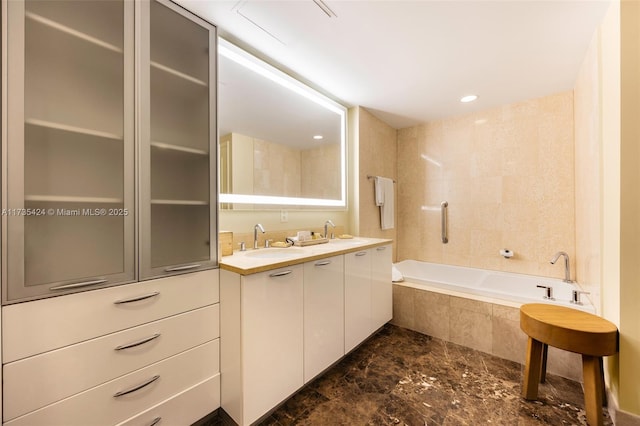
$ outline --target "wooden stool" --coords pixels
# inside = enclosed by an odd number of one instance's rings
[[[538,381],[544,381],[546,373],[546,355],[547,345],[582,354],[585,405],[587,421],[592,426],[604,424],[602,411],[604,382],[603,376],[602,357],[616,354],[618,350],[618,330],[614,324],[598,316],[574,309],[547,304],[525,304],[520,307],[520,327],[529,336],[528,341],[522,395],[527,400],[537,400]]]

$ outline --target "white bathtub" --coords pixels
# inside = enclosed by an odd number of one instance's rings
[[[518,307],[524,303],[550,303],[583,310],[588,312],[595,313],[595,309],[586,297],[582,297],[582,305],[570,303],[572,296],[572,290],[579,289],[576,285],[564,282],[558,279],[464,267],[423,262],[412,260],[404,260],[394,265],[404,277],[404,281],[395,284],[484,301],[503,304],[507,306]],[[552,287],[554,300],[544,299],[545,289],[536,287],[539,285]]]

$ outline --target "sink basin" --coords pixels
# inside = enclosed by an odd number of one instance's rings
[[[250,251],[245,254],[246,257],[250,257],[260,259],[281,259],[294,257],[303,254],[304,250],[297,248],[269,248],[265,249],[262,249]]]
[[[367,241],[357,238],[347,239],[343,239],[335,238],[337,239],[333,239],[329,240],[329,243],[333,244],[348,245],[356,245],[365,243]]]

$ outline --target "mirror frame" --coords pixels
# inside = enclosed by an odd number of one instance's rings
[[[233,194],[219,193],[219,203],[229,203],[280,206],[333,207],[346,208],[346,142],[347,108],[313,89],[224,39],[218,37],[218,53],[226,58],[307,99],[337,114],[341,122],[340,140],[341,160],[341,199],[327,199],[241,194]],[[220,136],[218,134],[218,144]]]

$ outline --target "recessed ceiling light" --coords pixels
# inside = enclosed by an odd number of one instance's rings
[[[477,100],[478,96],[476,95],[469,95],[462,97],[460,100],[460,102],[465,103],[471,102]]]
[[[321,135],[315,135],[314,134],[313,139],[318,140],[322,140],[323,138],[323,136]]]

